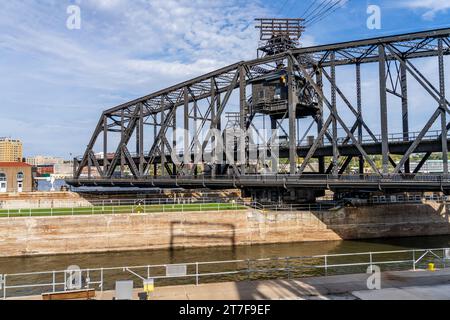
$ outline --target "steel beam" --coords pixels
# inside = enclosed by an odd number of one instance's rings
[[[171,154],[172,160],[172,174],[176,176],[177,174],[177,165],[175,160],[178,154],[177,149],[177,114],[176,107],[173,113],[172,128],[172,156]]]
[[[402,117],[403,139],[407,143],[409,140],[409,115],[408,100],[407,71],[406,67],[405,62],[401,61],[400,64],[400,81],[401,89],[402,111]],[[410,158],[405,162],[405,166],[404,170],[407,175],[411,172],[410,163]]]
[[[357,98],[358,130],[358,142],[363,145],[363,128],[362,107],[362,98],[361,77],[361,64],[357,62],[356,67],[356,94]],[[360,174],[364,174],[364,166],[365,164],[364,159],[362,155],[358,156],[359,162],[359,172]]]
[[[238,159],[241,164],[241,174],[246,174],[246,138],[243,133],[246,132],[247,103],[246,90],[247,83],[246,80],[246,70],[243,64],[239,69],[239,82],[240,90],[239,88],[240,96],[240,119],[239,126],[241,130],[239,140],[240,142],[239,159]]]
[[[297,170],[297,150],[296,152],[297,144],[297,132],[296,125],[297,127],[296,114],[296,101],[294,101],[295,93],[294,70],[292,58],[288,58],[287,77],[288,94],[289,130],[289,156],[290,170],[290,174],[295,174]]]
[[[137,155],[138,153],[140,159],[139,166],[139,175],[142,176],[144,175],[144,166],[145,162],[144,155],[144,107],[141,103],[138,110],[140,110],[138,123],[137,130],[136,134],[138,142],[137,145],[138,149],[137,150]]]
[[[418,174],[424,165],[428,160],[432,154],[433,153],[430,152],[426,153],[414,170],[413,173],[414,174]]]
[[[189,91],[187,86],[185,87],[184,88],[184,152],[183,150],[184,158],[184,165],[186,166],[190,164],[191,162],[191,155],[189,151],[190,143],[189,141],[190,137],[189,116],[190,115],[189,104],[190,99],[189,98]]]
[[[337,120],[336,116],[337,112],[337,107],[336,84],[336,77],[335,54],[334,50],[331,54],[331,97],[332,111],[331,109],[332,115],[332,133],[333,153],[332,168],[332,172],[333,176],[337,176],[339,174],[338,169],[339,171],[338,164],[339,158],[338,143]]]
[[[162,110],[160,114],[161,116],[161,126],[160,130],[165,133],[167,130],[170,123],[166,123],[165,112],[164,110],[165,100],[163,97],[161,100],[161,110]],[[160,151],[161,161],[161,175],[164,176],[166,172],[165,171],[166,163],[165,142],[161,141]],[[161,140],[165,138],[165,134],[161,138]]]
[[[317,126],[317,134],[319,135],[324,125],[324,121],[323,119],[324,115],[323,112],[324,108],[323,104],[323,100],[319,97],[318,102],[318,106],[320,111],[319,116],[316,120]],[[316,70],[316,81],[318,86],[321,91],[322,95],[323,93],[323,69],[317,67]],[[325,157],[321,157],[318,159],[319,163],[319,173],[325,173]],[[324,141],[323,142],[323,138],[320,142],[321,147],[322,146]]]
[[[389,174],[389,160],[388,127],[387,104],[386,77],[386,66],[385,47],[381,43],[378,47],[379,57],[379,75],[380,103],[380,109],[382,148],[382,170],[383,174]]]
[[[442,134],[441,138],[442,144],[442,151],[443,167],[444,175],[448,175],[449,171],[448,160],[448,149],[447,140],[448,142],[447,134],[448,130],[447,129],[446,93],[445,82],[444,55],[443,56],[444,51],[443,46],[444,44],[442,39],[438,39],[439,52],[438,61],[439,73],[440,95],[441,124],[441,128]]]
[[[125,157],[121,149],[120,150],[120,167],[121,177],[124,177],[125,173]],[[120,139],[121,141],[124,137],[125,133],[125,127],[124,114],[124,110],[121,110],[121,134]]]
[[[108,118],[105,114],[103,117],[103,155],[104,159],[103,166],[103,172],[106,172],[108,169],[108,163],[109,165],[108,158]]]

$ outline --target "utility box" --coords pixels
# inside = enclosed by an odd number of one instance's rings
[[[144,292],[145,292],[147,296],[147,300],[150,300],[150,294],[154,292],[155,290],[155,288],[154,279],[147,279],[143,281]]]
[[[187,265],[167,265],[166,268],[166,276],[169,277],[183,277],[187,275]]]
[[[116,284],[115,296],[115,300],[133,300],[134,281],[117,281]]]

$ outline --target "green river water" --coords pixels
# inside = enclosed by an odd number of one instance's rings
[[[423,237],[380,239],[353,241],[312,242],[281,244],[210,248],[193,249],[142,251],[107,253],[7,258],[0,258],[0,274],[11,274],[18,273],[63,270],[74,264],[82,269],[156,265],[161,264],[177,264],[197,262],[239,260],[269,258],[309,256],[331,254],[389,251],[416,249],[450,248],[450,236],[434,236],[432,237]],[[287,278],[286,271],[277,271],[266,273],[255,273],[248,275],[245,271],[248,266],[244,263],[234,263],[226,265],[215,265],[201,266],[200,273],[218,272],[236,270],[243,270],[242,274],[236,275],[213,277],[208,276],[201,278],[201,282],[244,280],[249,279],[253,280],[279,278]],[[122,270],[104,274],[105,282],[104,289],[113,289],[115,281],[120,280],[133,279],[139,287],[141,280]],[[51,283],[51,276],[40,276],[12,277],[8,279],[8,286],[28,283]],[[8,295],[28,295],[51,291],[51,287],[45,288],[21,289],[8,289]],[[195,278],[163,280],[157,281],[157,285],[168,285],[190,283],[195,283]],[[252,269],[284,267],[284,261],[279,262],[252,263]],[[335,270],[329,269],[329,274],[365,272],[366,266]],[[292,277],[324,275],[324,270],[313,269],[291,274]],[[331,264],[354,263],[368,258],[343,257],[338,260],[327,262]],[[411,269],[411,264],[402,265],[384,266],[385,270],[392,269]],[[409,255],[384,256],[383,259],[400,260],[409,259]],[[90,276],[92,281],[99,280],[100,274],[93,272]],[[305,261],[313,265],[319,265],[323,263],[319,258],[314,261]],[[151,275],[163,275],[165,270],[154,270]],[[195,266],[188,267],[188,274],[195,274]],[[57,274],[57,282],[64,282],[63,274]],[[138,270],[142,276],[146,277],[146,270]]]

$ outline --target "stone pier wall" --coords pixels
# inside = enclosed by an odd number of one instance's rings
[[[0,218],[0,256],[20,256],[122,251],[133,250],[213,246],[224,246],[351,239],[450,234],[450,221],[446,208],[436,203],[428,203],[420,205],[397,205],[373,207],[349,208],[325,212],[266,213],[253,210],[213,212],[171,213],[132,215],[79,216],[71,217]]]
[[[23,209],[54,208],[69,208],[74,207],[89,206],[90,204],[89,200],[82,197],[76,193],[68,192],[32,192],[28,193],[12,193],[0,194],[0,209]]]

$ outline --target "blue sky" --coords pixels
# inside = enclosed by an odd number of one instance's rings
[[[237,61],[255,57],[258,38],[253,22],[255,17],[299,17],[314,0],[280,0],[276,1],[254,0],[74,0],[13,0],[0,2],[0,71],[0,135],[23,139],[26,156],[42,154],[68,157],[71,153],[77,155],[82,153],[102,110]],[[303,41],[306,46],[449,26],[450,0],[372,0],[351,0],[328,18],[308,29]],[[369,30],[366,26],[368,4],[379,5],[382,9],[382,30]],[[66,29],[67,5],[80,5],[82,22],[81,30]]]

